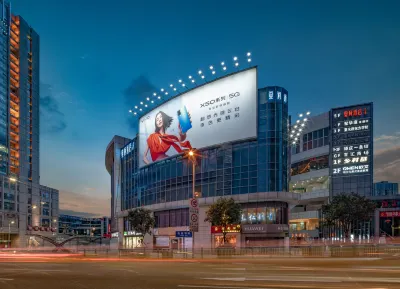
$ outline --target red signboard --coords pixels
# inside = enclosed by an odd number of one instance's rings
[[[367,114],[367,109],[365,108],[358,108],[360,109],[355,109],[345,110],[343,113],[343,114],[345,118],[350,117],[355,117],[366,116]]]
[[[216,234],[225,232],[230,233],[239,233],[241,230],[241,226],[239,225],[229,225],[224,228],[223,226],[212,226],[211,228],[211,232],[212,234]]]
[[[380,217],[400,217],[400,211],[387,211],[385,212],[380,212]]]

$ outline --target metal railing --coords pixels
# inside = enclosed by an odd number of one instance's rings
[[[373,245],[348,245],[312,246],[271,247],[256,247],[234,248],[201,248],[181,250],[171,249],[153,249],[147,248],[125,249],[112,250],[108,249],[87,249],[77,251],[85,256],[109,256],[121,258],[147,258],[164,259],[168,258],[185,259],[191,258],[202,259],[229,258],[262,258],[285,257],[313,257],[336,258],[334,257],[357,258],[386,257],[400,256],[400,245],[384,245],[377,244]]]
[[[200,259],[213,259],[220,258],[224,259],[233,258],[246,258],[244,259],[255,258],[261,259],[268,258],[296,258],[300,257],[313,258],[371,258],[375,257],[384,258],[400,258],[400,245],[395,244],[385,245],[380,244],[362,245],[352,245],[326,245],[279,247],[254,247],[232,248],[228,247],[218,248],[196,248],[195,250],[189,249],[180,250],[172,249],[137,248],[133,249],[112,249],[106,246],[92,247],[88,247],[64,248],[67,250],[57,253],[64,253],[69,252],[71,256],[101,258],[105,258],[136,259],[140,258],[163,259],[189,259],[193,258]],[[39,248],[35,249],[16,249],[10,249],[0,250],[0,254],[12,251],[17,254],[22,253],[29,253],[33,254],[40,253],[54,253],[53,248],[44,249]]]

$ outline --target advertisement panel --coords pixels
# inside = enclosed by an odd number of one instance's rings
[[[214,81],[189,91],[168,101],[140,118],[139,123],[139,167],[173,156],[191,148],[201,148],[233,141],[257,137],[257,71],[255,67]]]
[[[330,172],[332,179],[332,191],[334,195],[343,192],[347,193],[354,192],[364,195],[370,194],[372,190],[373,142],[373,107],[372,103],[332,109],[330,118],[331,136],[331,142],[330,151],[331,161]]]

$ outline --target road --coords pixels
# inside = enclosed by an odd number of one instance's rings
[[[17,260],[0,260],[0,289],[7,289],[101,289],[186,289],[261,289],[292,288],[305,289],[338,288],[366,289],[400,288],[400,260],[354,259],[320,259],[290,258],[255,260],[209,260],[205,261],[197,260],[126,260],[122,261],[98,259],[44,258],[29,259],[21,258]]]

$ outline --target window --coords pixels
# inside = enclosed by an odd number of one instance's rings
[[[309,159],[299,162],[295,163],[291,165],[291,176],[297,175],[310,172],[310,171],[314,171],[327,168],[329,167],[329,155],[325,155],[318,157]]]
[[[324,128],[314,131],[313,131],[303,135],[303,151],[305,151],[313,149],[324,146],[329,145],[329,128]],[[297,149],[292,150],[292,154],[297,153],[299,153]]]
[[[189,213],[188,209],[175,209],[177,210],[172,210],[157,212],[153,213],[156,221],[155,226],[157,228],[174,227],[187,226],[189,225]]]
[[[44,218],[43,220],[42,218],[41,225],[43,227],[49,227],[50,225],[50,219]]]

